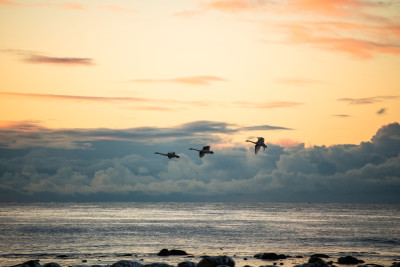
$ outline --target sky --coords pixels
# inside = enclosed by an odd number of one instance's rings
[[[400,3],[396,1],[332,0],[321,1],[311,0],[268,1],[260,0],[117,0],[55,1],[37,0],[0,0],[0,201],[242,201],[399,203],[400,183],[400,74]],[[255,140],[260,136],[264,137],[269,148],[254,156],[254,146],[245,140]],[[209,144],[215,154],[200,159],[190,147],[199,148]],[[153,153],[175,151],[181,158],[172,160]]]

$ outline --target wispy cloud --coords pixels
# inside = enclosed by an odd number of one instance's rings
[[[278,42],[290,45],[306,45],[316,48],[336,52],[346,53],[360,59],[372,58],[377,54],[400,54],[400,25],[397,17],[393,16],[393,12],[387,12],[398,7],[389,2],[378,2],[355,0],[321,1],[309,0],[277,1],[249,0],[211,0],[201,2],[195,10],[182,12],[182,14],[198,14],[210,11],[215,11],[238,15],[250,13],[270,15],[268,23],[261,22],[262,18],[259,20],[264,26],[270,36],[271,31],[282,36]],[[263,38],[267,42],[277,42],[268,38]]]
[[[212,83],[216,82],[227,81],[224,79],[219,77],[213,76],[191,76],[189,77],[185,77],[166,79],[134,79],[129,81],[129,82],[136,83],[176,83],[181,84],[200,85],[209,85]]]
[[[30,56],[23,59],[24,62],[35,64],[45,64],[66,65],[84,65],[89,66],[94,65],[93,60],[94,59],[86,58],[65,57],[51,57],[39,55],[30,55]]]
[[[21,61],[26,63],[35,64],[50,64],[54,65],[75,66],[90,66],[95,65],[93,58],[70,57],[62,57],[46,56],[42,54],[36,52],[24,50],[14,49],[2,49],[1,52],[13,54],[21,57]]]
[[[299,106],[304,104],[305,103],[297,102],[280,101],[266,102],[253,102],[240,101],[232,103],[237,107],[248,108],[268,109],[277,108],[283,108],[294,107]]]
[[[68,101],[85,102],[121,103],[130,104],[123,107],[127,109],[155,111],[176,111],[188,109],[195,107],[200,108],[208,107],[229,108],[244,108],[261,109],[284,108],[289,108],[298,106],[304,104],[299,102],[287,102],[283,101],[267,102],[250,102],[240,101],[231,103],[221,102],[217,102],[202,100],[196,100],[192,101],[188,100],[164,99],[133,97],[119,97],[97,96],[68,95],[56,94],[34,93],[9,92],[0,92],[0,96],[6,97],[25,98],[30,98],[35,99]],[[135,106],[130,105],[134,102]]]
[[[334,114],[336,115],[332,115],[332,116],[340,118],[347,118],[352,117],[350,115],[346,114]]]
[[[394,99],[398,98],[398,96],[373,96],[375,97],[359,98],[342,98],[337,100],[339,101],[346,102],[349,104],[353,105],[372,104],[380,102],[387,100]]]
[[[141,102],[145,102],[150,100],[142,98],[126,97],[110,97],[88,96],[66,95],[47,94],[31,93],[4,92],[0,92],[0,95],[13,97],[26,97],[30,98],[51,99],[65,100],[84,101],[109,102],[112,101],[120,101]]]
[[[127,140],[145,142],[160,142],[163,140],[169,140],[193,138],[197,137],[209,139],[210,138],[218,139],[215,135],[223,134],[229,135],[241,132],[252,131],[262,131],[293,130],[290,128],[279,126],[265,125],[243,126],[226,122],[206,121],[195,121],[182,124],[172,127],[140,127],[125,129],[110,129],[106,128],[90,129],[51,129],[41,126],[39,121],[25,121],[21,122],[7,122],[0,125],[0,146],[7,147],[20,148],[32,146],[53,147],[76,148],[80,147],[84,149],[87,147],[84,142],[99,140]]]
[[[310,46],[327,50],[344,52],[360,58],[372,58],[375,54],[379,53],[400,54],[400,37],[399,33],[400,25],[373,25],[357,23],[316,21],[294,21],[292,22],[282,23],[274,25],[279,29],[286,34],[286,40],[282,40],[283,43],[291,44],[296,43]]]

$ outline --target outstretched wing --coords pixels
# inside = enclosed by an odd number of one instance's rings
[[[260,143],[264,143],[264,138],[262,137],[258,137],[258,141],[256,142]]]
[[[199,153],[199,157],[202,158],[204,157],[205,153],[200,151]]]
[[[255,153],[256,155],[259,151],[261,147],[260,145],[256,145],[255,148]]]

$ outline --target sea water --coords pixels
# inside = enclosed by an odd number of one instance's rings
[[[121,260],[138,261],[144,263],[163,262],[175,265],[181,261],[199,262],[203,255],[227,255],[233,257],[238,266],[250,265],[254,266],[267,265],[252,257],[258,253],[271,252],[288,255],[294,257],[293,263],[307,262],[306,257],[314,253],[324,253],[334,258],[343,255],[353,255],[377,262],[391,262],[400,256],[400,205],[323,204],[251,203],[159,203],[114,202],[110,203],[0,203],[0,266],[9,266],[33,259],[39,259],[41,264],[49,262],[56,262],[63,266],[80,265],[105,265]],[[155,255],[163,248],[185,250],[192,257],[159,257]]]

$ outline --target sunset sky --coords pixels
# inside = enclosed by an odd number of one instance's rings
[[[8,152],[35,147],[69,150],[83,150],[95,147],[94,143],[111,141],[152,146],[157,143],[148,154],[153,158],[156,150],[178,150],[171,145],[185,139],[182,149],[192,144],[209,145],[216,149],[254,149],[246,140],[262,136],[270,146],[285,149],[301,146],[312,150],[314,146],[327,147],[350,144],[358,146],[362,142],[369,142],[381,127],[398,122],[400,117],[400,1],[330,0],[290,0],[286,1],[242,0],[92,0],[71,2],[60,0],[0,0],[0,142],[5,160],[10,160],[17,155]],[[1,172],[3,185],[7,184],[6,174],[17,175],[5,167]],[[155,176],[161,177],[162,169]],[[11,190],[4,185],[3,190]]]

